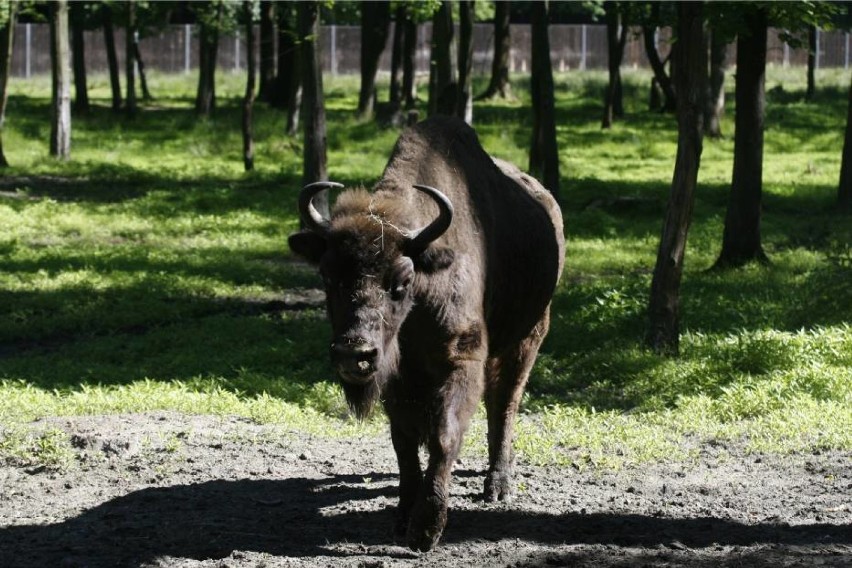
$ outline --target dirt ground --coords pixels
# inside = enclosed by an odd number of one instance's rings
[[[60,471],[0,464],[0,567],[70,568],[112,566],[178,567],[449,566],[809,566],[852,566],[852,455],[845,453],[785,456],[751,456],[734,446],[706,445],[690,464],[659,464],[613,472],[519,465],[517,473],[518,495],[511,504],[487,504],[480,499],[485,462],[467,458],[456,466],[448,528],[440,545],[429,553],[417,554],[391,541],[392,515],[395,504],[396,466],[388,435],[338,440],[314,438],[273,426],[260,426],[241,419],[176,415],[171,413],[54,419],[43,426],[61,428],[71,435],[74,456],[69,467]]]

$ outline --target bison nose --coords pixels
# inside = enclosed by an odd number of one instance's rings
[[[334,342],[331,347],[331,357],[344,381],[359,384],[369,381],[376,368],[376,362],[378,350],[370,344],[362,343]]]

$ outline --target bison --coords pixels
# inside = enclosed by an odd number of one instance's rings
[[[339,194],[329,218],[322,217],[311,202],[318,192],[341,184],[320,181],[304,187],[298,201],[304,229],[288,237],[291,250],[319,268],[327,294],[327,309],[333,333],[329,351],[349,405],[358,417],[365,417],[380,400],[390,421],[391,436],[399,467],[399,502],[395,532],[413,549],[424,551],[436,545],[446,524],[451,470],[459,455],[463,436],[482,397],[487,410],[489,462],[484,491],[486,501],[508,500],[512,494],[514,420],[530,370],[549,325],[549,307],[563,267],[564,243],[561,210],[543,185],[510,164],[490,157],[482,148],[474,131],[461,120],[437,116],[404,130],[374,191],[351,189]],[[428,450],[428,464],[423,472],[418,454],[421,444]]]

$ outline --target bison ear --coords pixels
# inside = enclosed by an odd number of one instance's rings
[[[430,246],[420,254],[413,258],[415,270],[419,272],[428,273],[436,273],[449,267],[455,261],[455,254],[454,250],[446,247]]]
[[[327,244],[325,238],[312,232],[306,231],[291,234],[288,239],[289,246],[292,252],[313,264],[318,264],[326,250]]]

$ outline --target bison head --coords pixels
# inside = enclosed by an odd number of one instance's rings
[[[448,267],[453,261],[453,250],[436,247],[433,243],[450,227],[454,207],[443,193],[429,186],[415,185],[416,189],[428,196],[438,205],[439,215],[424,227],[409,230],[405,228],[405,210],[398,199],[374,201],[372,195],[362,191],[348,191],[338,198],[333,219],[325,219],[313,205],[313,198],[320,191],[342,185],[329,182],[318,182],[305,187],[300,194],[299,207],[305,229],[288,237],[291,250],[319,267],[326,288],[327,308],[333,332],[330,348],[331,359],[342,381],[348,402],[359,417],[368,414],[387,380],[396,370],[399,356],[398,333],[413,304],[413,289],[417,272],[433,272]]]

